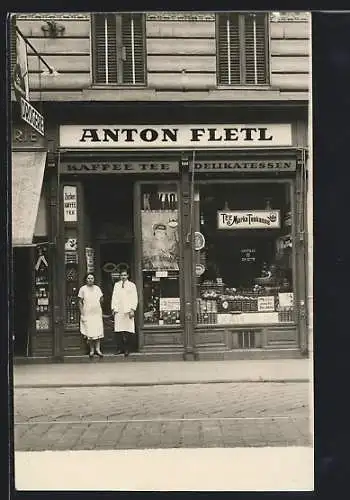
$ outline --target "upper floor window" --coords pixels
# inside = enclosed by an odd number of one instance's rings
[[[229,13],[220,13],[217,17],[217,47],[218,69],[218,83],[222,85],[259,85],[268,83],[268,18],[266,13],[244,13],[233,12]]]
[[[130,13],[120,14],[109,13],[107,14],[94,14],[92,18],[93,62],[93,71],[94,83],[99,84],[117,84],[140,85],[145,84],[145,32],[143,15]]]

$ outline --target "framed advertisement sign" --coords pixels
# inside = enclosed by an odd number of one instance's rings
[[[280,210],[259,210],[237,211],[217,211],[217,221],[218,229],[273,229],[280,228]]]
[[[73,186],[65,185],[63,188],[63,196],[64,218],[64,222],[77,222],[77,187]]]

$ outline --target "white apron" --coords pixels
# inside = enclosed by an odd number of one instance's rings
[[[100,299],[103,295],[101,289],[96,285],[90,286],[84,285],[79,289],[78,297],[82,299],[83,302],[82,307],[82,311],[80,319],[80,330],[81,334],[89,339],[96,340],[104,337],[102,313],[102,307],[101,309]]]
[[[128,280],[126,280],[123,288],[122,281],[116,282],[114,286],[111,303],[111,308],[114,313],[114,331],[117,332],[125,331],[123,332],[135,333],[135,323],[134,318],[129,318],[129,313],[131,309],[135,311],[137,307],[138,303],[137,289],[134,283]]]

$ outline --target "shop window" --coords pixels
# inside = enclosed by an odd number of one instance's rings
[[[168,325],[178,326],[181,320],[180,315],[179,261],[180,257],[178,195],[177,184],[144,184],[141,189],[141,217],[143,294],[143,320],[144,326]]]
[[[290,185],[286,183],[262,184],[239,183],[231,184],[200,185],[197,198],[197,227],[205,238],[205,247],[199,251],[195,251],[195,258],[197,279],[197,324],[232,324],[243,325],[289,323],[294,321],[293,265],[292,252],[292,220],[290,200]],[[255,341],[254,334],[242,334],[240,343],[252,347]]]
[[[110,14],[93,14],[92,21],[93,55],[93,75],[95,84],[118,85],[118,84],[137,85],[143,85],[145,82],[145,28],[143,15],[130,13],[120,14],[108,13]]]
[[[43,331],[50,330],[51,326],[51,301],[49,285],[50,262],[49,257],[48,245],[39,243],[35,249],[35,264],[34,268],[35,272],[35,327],[37,331]]]
[[[218,14],[217,19],[217,51],[218,73],[218,83],[221,85],[260,85],[268,83],[268,17],[266,13],[239,13],[235,12]]]
[[[65,285],[66,289],[65,298],[65,326],[68,328],[75,329],[79,328],[79,310],[78,297],[77,297],[79,288],[78,247],[77,228],[65,228],[65,242],[64,246],[65,260]]]

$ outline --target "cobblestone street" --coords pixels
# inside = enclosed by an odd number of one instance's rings
[[[310,446],[308,383],[219,383],[215,384],[202,384],[141,387],[123,387],[14,389],[15,449],[24,451],[147,448],[203,447],[261,446]]]

